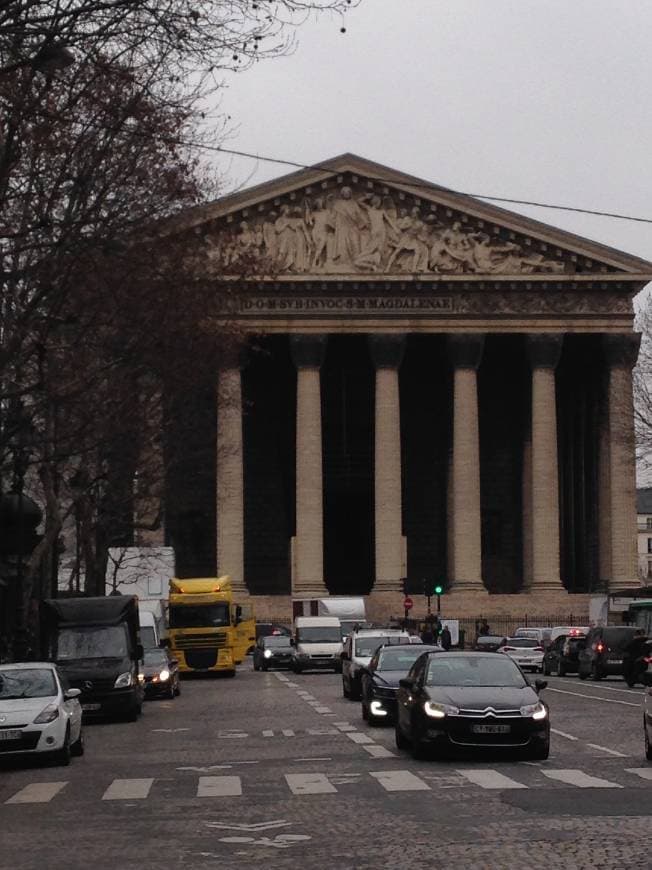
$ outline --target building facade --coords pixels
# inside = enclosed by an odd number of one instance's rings
[[[229,573],[242,594],[255,597],[259,613],[289,614],[291,598],[344,594],[367,595],[372,616],[401,612],[401,577],[415,593],[426,584],[444,583],[448,608],[460,614],[583,612],[589,592],[630,587],[638,582],[632,376],[639,340],[633,329],[632,299],[652,277],[651,263],[349,154],[222,199],[183,217],[183,227],[223,264],[221,284],[228,284],[223,318],[246,335],[244,350],[202,387],[207,397],[201,438],[216,459],[197,471],[192,503],[183,504],[169,481],[165,533],[177,552],[177,574]],[[237,277],[245,260],[259,263],[255,276]]]

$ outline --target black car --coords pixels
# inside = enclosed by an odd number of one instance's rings
[[[267,670],[271,667],[277,668],[281,667],[289,669],[292,663],[293,655],[293,649],[290,642],[291,638],[288,636],[279,634],[260,637],[257,641],[254,649],[253,658],[253,662],[254,670]]]
[[[442,756],[464,749],[516,750],[525,757],[536,760],[546,759],[549,754],[550,729],[547,706],[539,699],[538,692],[548,685],[543,681],[536,681],[534,689],[517,665],[507,656],[474,652],[438,652],[419,656],[406,678],[401,679],[397,698],[396,743],[399,749],[411,748],[414,758],[420,758],[428,748]]]
[[[144,662],[140,669],[144,679],[145,698],[160,696],[164,696],[172,699],[180,694],[180,682],[178,661],[170,657],[166,649],[152,648],[144,651]]]
[[[579,651],[578,662],[578,674],[580,679],[584,680],[590,677],[594,680],[599,680],[610,675],[623,675],[623,662],[625,655],[625,649],[634,636],[636,629],[630,626],[600,626],[590,629],[587,635],[585,646]]]
[[[543,661],[543,674],[548,675],[552,674],[562,677],[569,673],[577,673],[579,668],[579,654],[586,644],[586,635],[559,635],[546,650]]]
[[[400,679],[406,676],[416,659],[425,652],[442,652],[441,647],[427,646],[420,644],[404,643],[399,645],[383,645],[377,649],[368,666],[361,670],[361,686],[362,718],[372,724],[396,720],[396,700]]]
[[[255,627],[255,632],[256,640],[262,637],[275,635],[291,636],[291,629],[285,625],[269,622],[256,622]]]
[[[496,636],[486,635],[488,636],[479,636],[476,640],[473,649],[477,651],[488,652],[495,652],[506,643],[507,639],[504,635]]]

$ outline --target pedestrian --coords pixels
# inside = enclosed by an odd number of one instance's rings
[[[421,639],[424,644],[433,644],[435,639],[432,628],[432,624],[429,622],[427,622],[424,627],[423,631],[421,633]]]
[[[452,643],[452,639],[450,630],[448,625],[444,625],[440,637],[440,643],[443,649],[447,652],[451,647]]]
[[[624,648],[623,665],[623,675],[625,680],[629,687],[633,687],[638,680],[639,673],[642,669],[641,665],[641,661],[648,639],[643,629],[640,628],[635,631],[634,637],[628,642]]]
[[[488,636],[491,634],[490,627],[486,619],[487,618],[482,618],[482,619],[479,631],[480,631],[480,636]]]

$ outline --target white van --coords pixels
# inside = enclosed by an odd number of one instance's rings
[[[331,616],[297,616],[294,622],[294,633],[291,642],[294,650],[291,666],[295,673],[299,673],[304,670],[319,669],[331,669],[336,673],[341,670],[341,656],[342,650],[341,627],[339,618]]]
[[[160,636],[157,621],[154,613],[146,610],[139,610],[139,624],[140,642],[145,650],[160,647]]]

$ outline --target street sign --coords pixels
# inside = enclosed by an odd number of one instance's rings
[[[413,606],[413,601],[411,597],[407,596],[406,596],[404,600],[404,605],[403,605],[405,610],[410,610]]]

